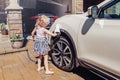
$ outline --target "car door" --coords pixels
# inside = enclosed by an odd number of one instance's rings
[[[83,34],[81,29],[79,32],[78,37],[78,41],[79,45],[78,46],[79,54],[79,58],[83,60],[88,62],[105,69],[116,73],[119,74],[120,74],[120,62],[119,64],[120,58],[120,1],[109,4],[103,7],[100,12],[98,18],[89,20],[87,21],[91,21],[91,25],[89,26],[83,26],[82,28],[83,30],[83,27],[89,27],[86,33],[84,34]],[[87,24],[86,22],[84,25]]]

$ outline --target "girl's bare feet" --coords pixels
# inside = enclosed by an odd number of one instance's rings
[[[43,68],[45,67],[41,67],[36,70],[38,71],[45,69]]]
[[[50,71],[46,71],[45,74],[52,75],[50,74],[54,74],[54,72]]]

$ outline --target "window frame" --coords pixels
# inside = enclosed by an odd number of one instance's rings
[[[115,0],[117,1],[113,1],[108,4],[103,6],[99,8],[98,17],[98,18],[102,19],[106,18],[104,19],[120,19],[120,18],[110,18],[100,17],[101,13],[112,6],[119,2],[120,2],[119,0]]]

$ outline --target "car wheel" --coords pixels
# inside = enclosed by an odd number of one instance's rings
[[[65,71],[71,71],[74,67],[74,61],[73,57],[74,59],[73,55],[73,51],[70,42],[69,44],[69,40],[68,42],[67,39],[63,37],[59,37],[61,38],[53,44],[53,49],[51,54],[51,58],[53,62],[55,65],[56,66],[61,69]]]

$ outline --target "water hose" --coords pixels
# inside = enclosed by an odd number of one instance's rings
[[[31,58],[29,50],[27,48],[26,53],[27,51],[27,55],[29,59],[30,60],[36,64],[37,64],[37,60],[35,60]]]

